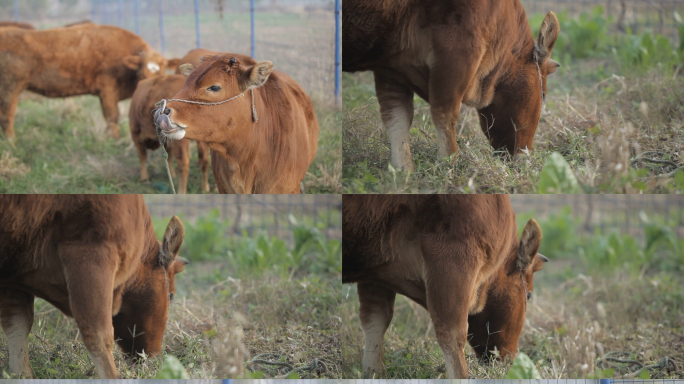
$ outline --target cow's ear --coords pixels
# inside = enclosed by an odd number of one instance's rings
[[[184,237],[184,228],[180,220],[177,216],[171,217],[171,219],[166,229],[163,239],[162,245],[159,256],[159,261],[164,268],[168,268],[175,258],[179,251]]]
[[[545,67],[545,73],[548,75],[554,73],[560,65],[557,61],[550,59],[547,59],[544,65]]]
[[[242,89],[245,90],[252,88],[256,88],[261,86],[265,84],[273,70],[273,63],[269,61],[264,61],[258,63],[251,68],[246,71],[248,75],[243,82]]]
[[[189,63],[186,63],[179,66],[179,70],[181,74],[187,77],[194,71],[195,67],[193,64]]]
[[[130,55],[123,58],[123,62],[125,66],[132,70],[136,70],[137,71],[141,67],[143,60],[141,56],[137,55]]]
[[[540,64],[550,56],[560,30],[559,22],[556,16],[553,12],[548,12],[544,18],[540,27],[537,42],[534,53],[535,57],[533,58]]]
[[[530,265],[538,251],[542,240],[542,234],[540,226],[534,219],[530,219],[526,225],[521,236],[517,254],[516,267],[520,270],[526,270]]]

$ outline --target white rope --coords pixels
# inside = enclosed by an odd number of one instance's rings
[[[182,102],[190,104],[203,105],[211,106],[223,104],[236,99],[243,96],[248,91],[246,91],[238,95],[223,101],[211,103],[179,99],[170,99],[167,101],[175,101]],[[258,118],[255,106],[254,99],[254,90],[250,88],[251,92],[251,103],[252,115],[255,123],[258,121]],[[163,113],[166,107],[167,99],[163,99],[154,105],[157,107],[161,107],[160,113]]]

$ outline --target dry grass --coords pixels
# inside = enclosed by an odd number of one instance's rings
[[[457,126],[459,155],[453,162],[437,158],[436,139],[427,104],[417,98],[411,133],[411,144],[416,170],[412,175],[390,169],[388,138],[381,123],[370,72],[345,76],[343,136],[344,186],[348,192],[419,192],[536,193],[539,174],[551,152],[560,152],[570,164],[586,192],[666,192],[672,189],[672,171],[683,164],[681,157],[684,141],[681,132],[684,127],[684,77],[657,67],[647,73],[636,73],[619,76],[610,74],[611,61],[607,60],[586,60],[569,66],[549,77],[549,92],[535,137],[535,151],[517,163],[493,151],[480,129],[475,110],[464,106]],[[657,161],[639,160],[641,156]]]
[[[627,351],[631,358],[643,364],[659,363],[665,357],[675,361],[680,370],[650,370],[650,378],[684,378],[684,337],[681,332],[684,322],[681,314],[684,295],[681,278],[665,274],[642,276],[619,272],[591,276],[576,274],[569,278],[565,270],[567,264],[552,266],[550,262],[543,271],[536,274],[535,291],[528,307],[526,321],[519,342],[519,350],[530,356],[544,379],[558,379],[612,377],[602,369],[614,369],[614,378],[630,378],[635,366],[602,361],[608,352]],[[388,378],[445,378],[444,362],[426,311],[399,295],[396,305],[394,319],[385,337]],[[360,378],[363,349],[363,337],[358,320],[358,301],[354,287],[341,306],[343,322],[343,371],[346,378]],[[471,349],[466,347],[470,378],[503,379],[508,371],[509,363],[497,361],[487,364],[478,361]]]
[[[163,344],[163,355],[172,355],[179,359],[192,378],[221,378],[252,377],[250,371],[261,371],[264,378],[281,376],[286,370],[251,363],[250,358],[265,353],[281,354],[283,360],[296,367],[301,367],[316,359],[322,362],[313,370],[299,373],[304,378],[340,378],[340,322],[337,309],[341,294],[333,288],[340,277],[306,275],[282,277],[267,273],[259,276],[233,277],[227,274],[223,262],[192,262],[185,271],[177,276],[177,296],[169,311],[169,318]],[[82,343],[75,322],[44,301],[38,300],[36,304],[36,317],[30,337],[29,354],[35,378],[92,378],[96,375],[93,364]],[[154,378],[161,367],[162,357],[151,358],[134,365],[126,360],[116,346],[114,354],[120,378]],[[0,372],[8,370],[8,353],[5,335],[0,333]]]

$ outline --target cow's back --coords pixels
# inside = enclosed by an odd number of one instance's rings
[[[473,195],[467,196],[445,195],[378,195],[344,195],[343,200],[343,283],[355,282],[400,270],[408,270],[405,275],[414,274],[419,278],[422,261],[421,248],[439,239],[446,241],[473,241],[492,251],[481,262],[489,270],[501,265],[515,241],[516,226],[514,213],[507,195]],[[464,256],[462,260],[455,261],[465,263],[473,261]]]
[[[71,255],[68,257],[81,258],[83,263],[101,263],[105,265],[117,265],[115,284],[120,285],[130,277],[131,271],[141,263],[144,251],[156,242],[151,225],[151,220],[141,195],[0,195],[0,286],[10,287],[18,285],[28,289],[35,295],[47,299],[68,314],[68,305],[63,296],[67,291],[66,280],[59,252],[60,244],[91,246],[106,244],[115,244],[113,252],[107,256],[92,254]]]

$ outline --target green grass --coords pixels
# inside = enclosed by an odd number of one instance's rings
[[[389,165],[389,141],[381,121],[371,72],[343,74],[343,190],[347,193],[535,193],[550,192],[549,183],[539,179],[552,153],[557,152],[568,162],[570,173],[577,179],[576,188],[554,191],[568,193],[676,193],[684,190],[684,173],[674,171],[682,168],[681,148],[684,143],[681,130],[684,126],[684,81],[681,54],[668,41],[670,53],[656,47],[664,45],[662,36],[655,37],[647,32],[641,35],[603,38],[598,46],[581,46],[568,42],[571,37],[601,34],[605,27],[588,28],[595,19],[586,19],[573,24],[566,20],[569,34],[552,55],[564,65],[555,73],[549,76],[547,98],[535,137],[533,151],[523,159],[515,162],[492,149],[481,131],[475,109],[463,107],[456,129],[459,154],[454,160],[438,158],[435,128],[431,120],[428,103],[414,96],[415,111],[410,133],[412,152],[416,170],[412,173],[397,171]]]
[[[341,378],[339,304],[344,296],[339,287],[341,264],[339,240],[331,240],[322,245],[334,247],[335,257],[326,257],[316,241],[309,242],[301,234],[299,243],[290,245],[277,238],[247,237],[234,237],[225,248],[200,257],[197,251],[199,244],[191,239],[201,237],[202,233],[211,232],[198,220],[198,224],[185,223],[186,235],[181,255],[192,261],[176,278],[176,297],[170,308],[162,355],[132,366],[115,346],[115,358],[120,378],[156,378],[165,356],[171,355],[178,358],[192,378],[264,378],[280,376],[286,371],[282,368],[250,362],[251,357],[266,353],[281,354],[281,359],[296,367],[302,367],[317,359],[323,363],[314,372],[305,371],[298,373],[301,378]],[[93,364],[79,337],[74,321],[43,300],[36,300],[35,308],[36,316],[29,342],[29,355],[35,379],[92,378],[96,375]],[[254,254],[271,252],[266,260],[267,264],[255,265],[250,257],[230,257],[225,253],[229,249],[239,254],[251,247]],[[7,376],[8,353],[4,334],[0,334],[0,372]],[[311,238],[317,239],[316,229],[304,226]],[[165,228],[159,224],[164,219],[155,219],[155,229]],[[291,258],[293,252],[302,252],[299,260]]]
[[[614,233],[584,233],[568,211],[561,210],[554,216],[540,222],[544,236],[541,251],[551,259],[540,272],[535,273],[535,289],[528,306],[525,323],[519,342],[519,350],[531,358],[543,379],[564,379],[605,377],[628,378],[634,367],[603,361],[604,354],[624,350],[635,360],[643,364],[659,363],[666,356],[680,366],[684,361],[684,352],[681,348],[681,334],[684,324],[681,314],[684,309],[684,279],[681,272],[682,258],[679,245],[661,241],[652,228],[646,225],[644,241],[634,241],[631,236]],[[395,307],[394,318],[385,336],[387,378],[446,378],[444,360],[435,338],[429,315],[422,307],[399,295]],[[363,335],[358,318],[358,300],[355,284],[344,287],[345,297],[341,304],[342,330],[342,369],[345,378],[362,378]],[[495,361],[487,364],[478,361],[469,345],[466,350],[470,378],[504,379],[510,367],[510,362]],[[649,374],[651,378],[684,378],[682,371],[652,369]],[[519,227],[533,214],[518,215]],[[659,225],[666,232],[675,228]],[[611,252],[617,255],[617,260],[608,256]]]
[[[120,140],[105,138],[104,129],[105,125],[98,99],[92,96],[85,96],[62,99],[50,99],[31,94],[24,93],[18,107],[15,124],[17,142],[13,147],[6,139],[0,139],[0,193],[171,193],[161,151],[148,151],[148,170],[151,178],[146,182],[139,182],[139,163],[135,147],[131,139],[127,117],[129,101],[121,102]],[[339,193],[341,166],[339,118],[339,113],[322,102],[315,105],[320,127],[320,133],[318,153],[303,182],[307,193]],[[191,158],[187,193],[200,193],[200,172],[197,162],[196,143],[190,146]],[[216,187],[210,170],[210,185],[215,193]]]

